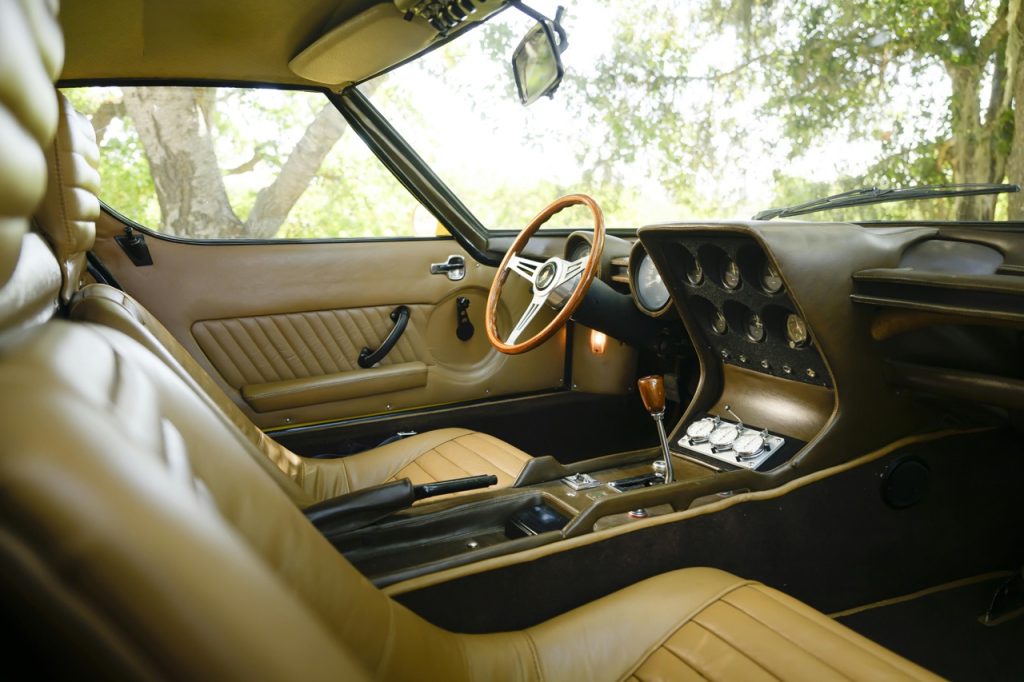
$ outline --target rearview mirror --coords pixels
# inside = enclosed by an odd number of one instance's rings
[[[512,67],[520,99],[524,105],[530,105],[542,96],[551,96],[558,87],[564,75],[560,54],[567,46],[564,30],[561,29],[560,22],[564,9],[559,7],[554,23],[540,15],[529,14],[539,21],[526,35],[513,53]]]

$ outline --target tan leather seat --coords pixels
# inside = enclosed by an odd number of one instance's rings
[[[96,322],[118,330],[142,343],[188,381],[201,388],[256,446],[303,489],[297,501],[309,504],[355,490],[407,477],[415,484],[481,474],[496,474],[499,488],[511,485],[531,458],[528,454],[494,437],[464,429],[446,429],[420,434],[350,457],[338,459],[317,459],[298,456],[262,433],[159,321],[127,294],[100,283],[82,287],[87,252],[95,240],[95,222],[100,214],[98,162],[99,154],[91,123],[60,96],[60,123],[54,144],[47,152],[50,186],[35,219],[57,256],[63,274],[62,299],[70,303],[69,315],[72,319]]]
[[[109,327],[48,318],[37,305],[45,298],[52,313],[61,291],[61,268],[36,235],[26,235],[27,216],[43,193],[39,148],[53,132],[52,93],[39,89],[34,79],[0,85],[0,175],[28,174],[18,192],[0,192],[0,197],[0,387],[0,603],[20,634],[51,655],[31,664],[53,666],[70,677],[206,679],[579,680],[770,676],[789,679],[931,679],[931,675],[777,592],[711,569],[689,569],[650,579],[524,631],[462,636],[433,626],[379,592],[319,535],[272,477],[283,476],[255,444],[211,404],[210,399],[138,342]],[[60,66],[52,47],[55,24],[47,12],[33,14],[15,0],[0,0],[0,61],[53,77]],[[11,49],[11,35],[33,35],[35,43]]]

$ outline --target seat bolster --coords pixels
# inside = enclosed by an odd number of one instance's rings
[[[280,445],[267,436],[253,424],[223,392],[169,331],[145,309],[125,293],[105,284],[89,284],[76,293],[69,306],[68,315],[73,320],[95,323],[122,333],[139,343],[155,355],[189,385],[218,408],[222,414],[276,466],[266,468],[299,507],[306,507],[317,501],[306,490],[296,472],[301,471],[303,459]]]
[[[324,460],[315,466],[321,469],[321,477],[328,474],[323,469],[335,463],[345,463],[349,489],[358,489],[381,482],[408,478],[415,484],[491,473],[498,477],[498,486],[506,487],[512,484],[532,457],[517,448],[489,435],[461,428],[446,428],[426,432],[339,460]]]
[[[747,582],[730,574],[713,569],[693,568],[665,574],[640,582],[526,630],[535,645],[542,679],[566,680],[623,679],[660,647],[661,643],[710,603]]]
[[[57,108],[52,85],[63,65],[63,40],[56,19],[56,2],[0,2],[0,141],[0,281],[0,286],[6,283],[15,270],[30,215],[44,196],[46,185],[46,165],[41,147],[49,144],[57,125]]]
[[[63,278],[62,299],[67,302],[80,286],[86,263],[86,254],[94,245],[96,230],[95,224],[100,215],[99,190],[99,150],[92,124],[72,107],[63,95],[58,95],[60,113],[57,133],[53,143],[46,151],[47,168],[50,180],[44,200],[37,213],[36,222],[51,245],[60,264]]]
[[[660,575],[631,586],[527,630],[535,645],[543,679],[685,679],[890,680],[938,680],[933,674],[857,634],[805,604],[761,584],[747,581],[716,569],[691,568]]]

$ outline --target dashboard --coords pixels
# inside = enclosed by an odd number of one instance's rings
[[[637,308],[650,317],[661,318],[679,314],[674,304],[678,303],[690,313],[692,342],[702,344],[724,363],[784,379],[830,387],[831,379],[816,345],[811,331],[788,293],[782,273],[752,237],[726,234],[707,233],[673,237],[661,245],[661,268],[640,241],[633,243],[629,255],[612,258],[612,281],[626,284]],[[573,244],[570,255],[585,255],[586,243]]]

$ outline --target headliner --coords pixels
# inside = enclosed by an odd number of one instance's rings
[[[244,81],[319,87],[323,85],[298,76],[289,69],[288,62],[326,31],[381,1],[377,0],[63,0],[60,18],[65,33],[66,57],[62,80],[149,79]]]

